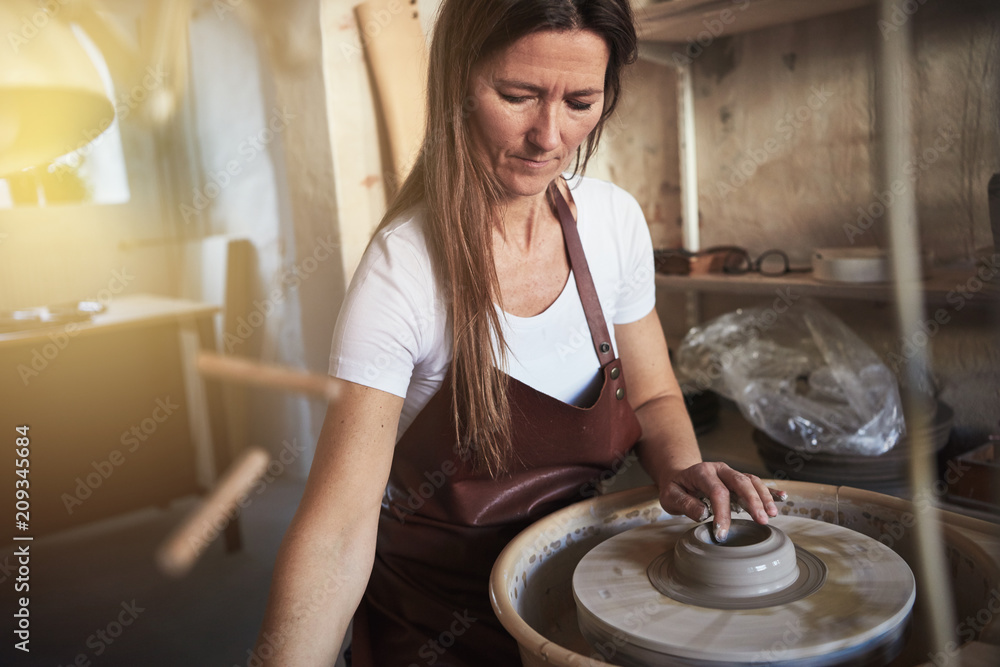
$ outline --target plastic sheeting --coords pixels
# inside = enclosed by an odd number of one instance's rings
[[[735,401],[746,418],[778,442],[799,451],[879,455],[891,449],[906,431],[896,376],[864,342],[840,320],[814,302],[800,302],[782,314],[767,308],[739,309],[690,330],[677,351],[677,367],[682,375]]]

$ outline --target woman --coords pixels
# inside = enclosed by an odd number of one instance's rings
[[[342,400],[328,411],[303,499],[281,548],[257,656],[290,665],[331,665],[354,609],[354,665],[519,665],[516,645],[494,618],[487,595],[491,564],[508,540],[539,517],[593,493],[592,481],[634,447],[658,487],[665,510],[698,520],[708,518],[702,497],[710,499],[720,540],[728,529],[730,493],[736,493],[759,523],[778,514],[769,491],[758,479],[737,473],[724,464],[702,463],[654,306],[651,243],[637,202],[615,186],[585,178],[562,179],[564,170],[585,166],[620,95],[622,69],[635,58],[636,39],[628,0],[443,0],[431,50],[428,127],[419,160],[388,211],[358,270],[337,322],[330,373],[349,382]]]

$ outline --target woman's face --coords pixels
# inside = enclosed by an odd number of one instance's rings
[[[568,167],[578,148],[598,123],[604,106],[604,79],[609,56],[608,46],[601,37],[591,31],[543,31],[527,35],[473,68],[469,88],[476,102],[470,115],[470,130],[474,148],[486,162],[512,198],[535,196],[543,192],[551,181]]]

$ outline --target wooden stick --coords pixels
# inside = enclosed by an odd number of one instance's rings
[[[199,371],[204,375],[252,385],[293,391],[322,396],[330,402],[335,401],[339,396],[344,382],[332,377],[299,371],[279,366],[261,364],[248,359],[224,356],[212,353],[203,352],[198,355],[196,364]]]
[[[904,20],[900,30],[885,34],[877,46],[875,98],[880,140],[877,153],[883,184],[903,184],[903,191],[885,206],[896,298],[894,302],[899,340],[912,341],[924,326],[926,315],[921,287],[920,244],[917,210],[917,195],[905,167],[912,163],[914,130],[912,104],[915,89],[912,59],[912,23]],[[927,397],[914,390],[932,376],[930,355],[925,346],[916,346],[903,362],[901,389],[909,442],[909,490],[915,498],[925,494],[930,503],[913,513],[917,596],[926,602],[926,621],[922,629],[931,655],[940,655],[951,642],[956,629],[949,564],[941,517],[933,493],[938,475],[935,452],[928,434],[930,421]],[[879,0],[878,9],[880,22],[892,18],[899,9],[892,0]]]
[[[212,491],[204,500],[174,531],[157,550],[156,561],[161,570],[171,576],[180,577],[187,573],[211,542],[217,538],[237,515],[244,499],[251,488],[264,473],[270,461],[269,455],[261,448],[255,447],[246,451],[226,472]]]

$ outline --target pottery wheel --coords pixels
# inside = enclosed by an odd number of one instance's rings
[[[905,561],[884,544],[846,528],[807,518],[779,516],[763,527],[744,519],[735,519],[726,544],[713,542],[706,524],[693,527],[689,519],[679,518],[628,530],[598,545],[579,562],[572,580],[581,631],[596,650],[595,658],[629,667],[647,667],[682,664],[706,666],[768,663],[806,666],[886,664],[900,651],[915,596],[915,580]]]

